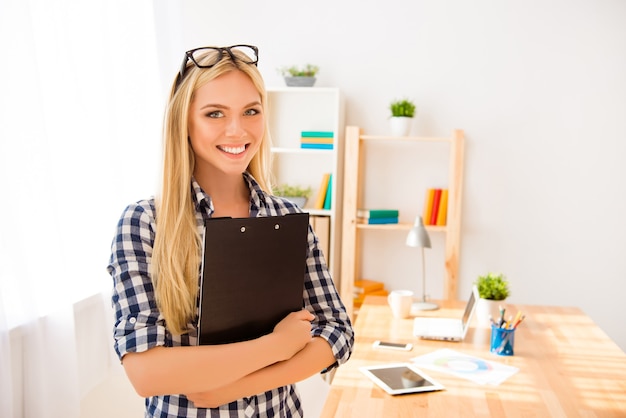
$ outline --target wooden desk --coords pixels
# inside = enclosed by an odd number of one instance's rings
[[[487,417],[626,417],[626,354],[587,316],[577,308],[563,307],[528,306],[505,304],[508,312],[524,311],[526,318],[516,331],[514,351],[516,356],[498,356],[489,352],[490,329],[475,326],[469,331],[464,342],[458,343],[421,340],[412,336],[412,319],[394,319],[384,297],[370,296],[362,306],[355,324],[356,341],[351,359],[337,370],[321,416],[327,418],[356,417]],[[411,358],[432,352],[441,348],[448,348],[470,355],[518,367],[519,371],[498,386],[477,384],[469,380],[430,370],[424,371],[446,387],[445,391],[417,394],[393,396],[386,394],[359,371],[360,366],[407,361]],[[376,339],[414,343],[413,351],[374,350],[371,345]],[[449,316],[460,316],[464,302],[444,302],[440,310],[420,313],[420,315]]]

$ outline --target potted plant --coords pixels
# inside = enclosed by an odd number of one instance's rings
[[[297,185],[282,184],[277,187],[275,187],[273,191],[274,195],[281,197],[286,198],[301,208],[305,208],[304,207],[312,191],[310,187],[305,188],[301,186]]]
[[[392,101],[389,106],[391,113],[391,128],[393,136],[405,136],[409,134],[411,129],[411,124],[416,112],[416,106],[413,101],[405,98],[403,99],[397,99]]]
[[[509,295],[510,291],[508,282],[503,274],[496,274],[491,272],[479,277],[475,282],[480,298],[499,301],[505,300]]]
[[[509,283],[505,276],[501,273],[494,273],[490,272],[486,274],[479,276],[474,283],[478,291],[479,297],[476,308],[476,315],[480,324],[486,326],[490,326],[490,317],[497,321],[500,314],[500,309],[504,300],[509,296],[510,292]]]
[[[293,66],[280,68],[279,71],[283,76],[287,86],[304,87],[310,87],[314,85],[316,80],[316,75],[320,69],[317,65],[307,64],[304,66]]]

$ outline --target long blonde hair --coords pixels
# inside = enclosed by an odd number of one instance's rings
[[[188,139],[188,111],[195,92],[206,83],[230,71],[241,71],[249,77],[259,92],[266,122],[261,147],[248,166],[248,170],[264,190],[271,191],[270,180],[270,139],[267,119],[267,95],[263,79],[256,66],[232,59],[225,52],[218,64],[210,68],[197,68],[193,62],[187,62],[186,72],[182,80],[173,84],[165,114],[164,125],[163,176],[160,196],[156,199],[156,228],[151,270],[157,305],[170,332],[177,335],[189,331],[189,324],[197,315],[198,282],[202,243],[198,229],[192,195],[191,180],[194,171],[195,157]],[[199,63],[205,62],[216,52],[209,52]],[[238,59],[247,58],[238,51],[232,50]]]

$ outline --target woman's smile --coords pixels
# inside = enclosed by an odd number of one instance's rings
[[[234,155],[238,155],[244,152],[247,148],[249,144],[243,144],[245,145],[232,146],[222,145],[218,145],[217,148],[222,151],[226,153]]]

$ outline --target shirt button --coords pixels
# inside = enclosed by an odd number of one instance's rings
[[[131,324],[135,324],[137,321],[138,320],[134,317],[133,317],[129,319],[129,321]]]

